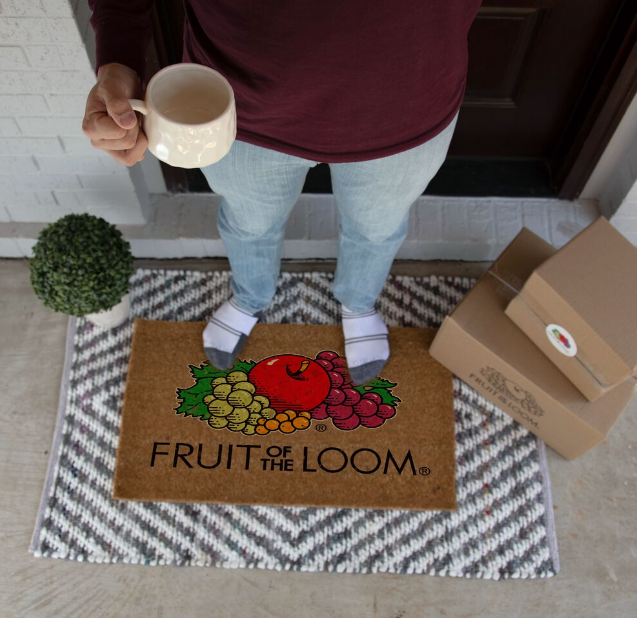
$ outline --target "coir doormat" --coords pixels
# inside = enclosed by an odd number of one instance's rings
[[[111,331],[103,331],[82,318],[70,318],[58,417],[46,480],[30,549],[37,556],[89,561],[255,568],[308,571],[413,573],[500,579],[549,577],[558,572],[559,566],[544,443],[454,375],[453,381],[457,510],[425,510],[279,506],[135,501],[112,498],[116,456],[134,323],[133,319]],[[149,321],[204,322],[230,294],[230,272],[137,270],[131,281],[132,315]],[[411,277],[390,275],[377,303],[379,312],[390,327],[436,328],[475,283],[475,279],[455,277]],[[281,273],[274,300],[263,318],[265,324],[340,325],[340,307],[331,294],[332,273]],[[197,380],[188,371],[186,383],[174,385],[176,389],[191,389]],[[181,425],[204,423],[173,412]],[[387,426],[400,417],[400,401],[394,417],[385,419]],[[308,428],[289,435],[290,440],[313,430]]]
[[[359,387],[351,384],[344,355],[341,326],[285,324],[256,324],[234,367],[222,372],[209,364],[202,349],[203,323],[135,320],[115,472],[114,496],[121,499],[289,506],[324,506],[413,509],[456,509],[452,374],[427,353],[436,329],[389,327],[391,355],[380,376]]]

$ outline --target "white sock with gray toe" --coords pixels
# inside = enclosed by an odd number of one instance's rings
[[[213,366],[219,369],[227,369],[233,366],[237,355],[243,348],[253,327],[259,320],[261,313],[252,314],[238,307],[232,298],[223,303],[215,312],[203,332],[203,345],[205,353]]]
[[[345,344],[345,352],[349,374],[355,385],[361,385],[378,376],[390,355],[387,327],[375,309],[361,313],[354,313],[341,304],[341,313]]]

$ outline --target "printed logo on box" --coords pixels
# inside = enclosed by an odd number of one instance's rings
[[[481,377],[471,373],[470,378],[486,392],[493,396],[495,400],[499,401],[534,427],[539,428],[538,419],[544,415],[544,411],[539,405],[532,394],[524,389],[497,370],[489,366],[486,366],[480,369]]]
[[[564,328],[556,324],[548,324],[545,329],[548,339],[557,350],[568,357],[574,357],[577,353],[577,346],[575,341],[571,334]]]

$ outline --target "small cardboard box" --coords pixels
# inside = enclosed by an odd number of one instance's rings
[[[588,401],[570,381],[505,313],[506,307],[534,270],[554,254],[557,249],[524,227],[490,268],[444,320],[430,347],[431,356],[480,393],[533,432],[568,460],[578,457],[603,440],[635,394],[634,381],[624,381],[593,402]]]
[[[600,217],[535,269],[504,311],[590,401],[594,401],[625,380],[637,380],[637,260],[637,249],[603,217]]]

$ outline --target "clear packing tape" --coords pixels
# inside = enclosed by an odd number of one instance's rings
[[[618,384],[608,381],[601,377],[604,374],[602,370],[587,359],[582,358],[579,352],[571,358],[585,370],[590,377],[600,388],[605,390]],[[487,272],[505,286],[507,292],[512,292],[511,301],[515,295],[521,300],[534,318],[542,327],[545,331],[547,324],[528,303],[518,289],[491,268]],[[516,283],[523,284],[523,281],[515,275],[509,275],[510,280],[511,278]],[[637,389],[637,375],[634,374],[626,379],[633,380],[635,389]]]

